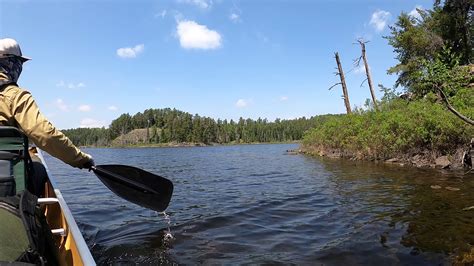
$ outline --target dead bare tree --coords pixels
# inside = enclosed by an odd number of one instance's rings
[[[330,90],[334,87],[338,85],[342,85],[343,95],[344,102],[346,107],[347,114],[351,114],[351,110],[348,93],[343,70],[340,61],[339,56],[337,51],[335,54],[338,70],[339,71],[334,74],[337,76],[339,76],[341,81],[331,86],[329,89]]]
[[[363,60],[366,74],[367,78],[361,83],[361,87],[365,81],[367,81],[370,89],[371,95],[375,110],[378,110],[377,101],[374,91],[373,86],[370,70],[367,59],[366,55],[366,51],[365,44],[369,42],[362,39],[358,39],[358,43],[361,45],[362,53],[360,57],[354,60],[354,64],[356,68],[360,66],[360,61]]]

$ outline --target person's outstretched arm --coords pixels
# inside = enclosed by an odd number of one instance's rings
[[[11,108],[12,114],[19,127],[37,146],[51,155],[74,167],[83,168],[88,168],[94,164],[91,156],[81,151],[61,132],[54,127],[42,114],[30,93],[22,89],[15,87],[12,92],[8,92],[11,96]]]

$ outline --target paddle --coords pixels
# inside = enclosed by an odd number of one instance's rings
[[[169,204],[173,191],[173,183],[169,180],[165,178],[135,167],[123,165],[99,165],[91,167],[91,169],[100,180],[113,192],[117,195],[131,202],[146,208],[161,212],[165,210]]]

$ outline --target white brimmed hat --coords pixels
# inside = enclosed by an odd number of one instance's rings
[[[19,44],[13,39],[9,38],[4,38],[6,39],[0,39],[0,58],[5,57],[13,57],[11,56],[19,57],[22,62],[26,62],[32,58],[24,57],[22,54]]]

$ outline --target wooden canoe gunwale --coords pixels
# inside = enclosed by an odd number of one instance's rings
[[[59,258],[60,265],[96,265],[94,260],[79,228],[57,185],[46,164],[41,150],[37,149],[37,155],[45,167],[49,179],[45,188],[45,197],[52,198],[57,198],[58,203],[44,205],[45,214],[49,225],[52,229],[64,229],[64,234],[54,236],[55,243],[58,248]]]

